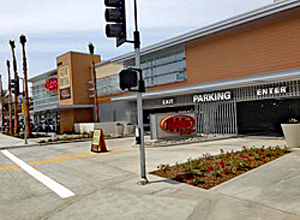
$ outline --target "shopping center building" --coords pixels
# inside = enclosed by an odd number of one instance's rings
[[[197,119],[197,132],[213,134],[257,134],[272,135],[281,133],[280,124],[291,118],[300,118],[300,1],[292,0],[283,0],[266,6],[196,30],[141,49],[141,66],[147,88],[143,96],[144,121],[146,128],[150,123],[150,115],[158,113],[187,112],[195,112]],[[128,121],[136,123],[137,114],[136,105],[136,93],[121,91],[118,86],[118,74],[121,69],[133,66],[135,62],[133,52],[96,64],[97,80],[97,87],[99,99],[99,111],[101,122]],[[74,103],[74,105],[66,104],[67,108],[75,114],[82,110],[83,104]],[[93,93],[88,93],[89,101],[84,102],[85,107],[93,103]],[[76,122],[65,119],[64,123],[70,124]],[[54,112],[61,107],[52,105]],[[91,83],[84,92],[92,90]],[[80,96],[84,93],[77,93],[72,96]],[[73,87],[73,93],[78,89]],[[62,110],[60,118],[62,125]],[[91,78],[85,80],[90,82]]]
[[[69,52],[56,57],[57,68],[38,75],[29,79],[32,84],[32,88],[33,106],[34,110],[29,113],[33,116],[34,122],[36,126],[51,126],[46,131],[65,132],[74,132],[74,123],[79,122],[89,122],[93,121],[93,110],[94,108],[93,101],[90,97],[91,79],[91,57],[89,54],[73,52]],[[100,56],[94,55],[94,62],[100,62]]]

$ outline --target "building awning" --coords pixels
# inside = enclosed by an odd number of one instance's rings
[[[249,86],[254,85],[264,84],[272,82],[277,82],[290,80],[295,79],[300,79],[300,70],[289,70],[291,71],[286,71],[271,73],[264,75],[257,75],[250,77],[235,78],[227,80],[220,81],[202,84],[192,86],[175,88],[173,89],[163,90],[148,92],[142,94],[143,99],[147,99],[169,97],[179,95],[184,95],[203,92],[213,91],[217,90],[230,89]],[[128,96],[112,97],[111,101],[132,101],[136,100],[136,95],[130,95]]]

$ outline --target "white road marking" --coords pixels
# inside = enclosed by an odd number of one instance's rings
[[[60,196],[60,197],[65,198],[70,197],[75,195],[73,192],[66,188],[62,185],[56,182],[50,178],[43,174],[37,170],[30,166],[26,163],[17,157],[12,154],[7,150],[2,150],[1,152],[7,157],[22,168],[22,169],[40,182],[45,185],[50,189]]]

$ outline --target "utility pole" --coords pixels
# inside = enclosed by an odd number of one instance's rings
[[[13,133],[13,123],[12,108],[13,108],[12,105],[12,98],[11,81],[10,66],[10,62],[11,61],[7,60],[6,65],[7,65],[8,77],[8,84],[9,100],[9,134],[12,135]]]
[[[19,126],[18,107],[18,95],[15,95],[14,98],[14,134],[18,134],[19,130]],[[14,78],[17,79],[18,77],[17,66],[17,62],[15,54],[15,42],[14,40],[10,40],[9,43],[10,44],[13,58],[13,64],[14,74]]]
[[[95,116],[96,122],[100,122],[99,114],[98,97],[97,92],[96,75],[95,65],[94,58],[94,50],[95,48],[93,44],[91,43],[89,43],[88,46],[90,54],[92,66],[93,85],[94,89],[94,98],[95,112]]]
[[[26,133],[29,136],[31,134],[30,121],[29,97],[28,93],[28,89],[27,72],[27,63],[25,47],[25,43],[27,42],[26,37],[25,35],[21,35],[20,38],[20,42],[22,46],[23,64],[24,86],[23,88],[24,93],[23,95],[24,97],[25,113],[24,113],[26,120],[24,120],[24,122]]]

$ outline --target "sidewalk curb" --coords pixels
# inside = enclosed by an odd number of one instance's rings
[[[1,150],[15,149],[20,148],[35,147],[40,145],[36,143],[32,143],[34,144],[26,144],[20,145],[6,146],[1,146],[0,149]]]
[[[180,145],[185,145],[189,144],[202,143],[214,141],[217,141],[236,138],[242,137],[238,135],[233,135],[235,136],[224,137],[212,139],[201,140],[193,142],[182,142],[166,144],[158,145],[147,145],[149,144],[145,143],[145,148],[151,148],[168,147]],[[136,147],[140,146],[135,144],[134,146]]]

